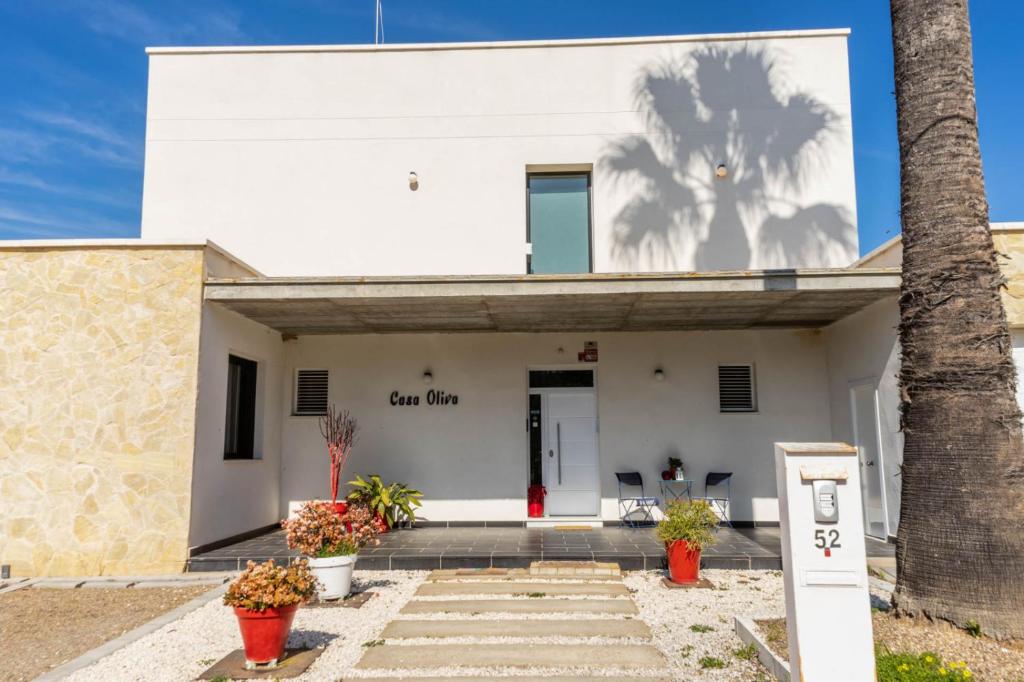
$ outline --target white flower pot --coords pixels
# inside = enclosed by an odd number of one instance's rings
[[[350,593],[353,570],[358,555],[345,555],[325,558],[308,558],[308,564],[311,571],[319,583],[318,596],[319,600],[328,600],[346,597]]]

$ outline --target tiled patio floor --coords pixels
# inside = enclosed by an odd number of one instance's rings
[[[395,531],[381,537],[381,546],[362,550],[357,567],[372,570],[505,567],[526,567],[533,561],[553,559],[615,561],[625,570],[656,569],[664,567],[665,553],[651,528],[610,527],[569,531],[548,529],[460,527],[429,527]],[[718,542],[703,552],[701,565],[707,568],[781,569],[779,529],[775,528],[730,529],[725,527],[718,530]],[[247,560],[264,561],[269,558],[286,561],[298,554],[287,549],[282,530],[195,556],[189,562],[189,571],[211,571],[234,570],[244,566]],[[869,555],[891,555],[891,544],[869,541]]]

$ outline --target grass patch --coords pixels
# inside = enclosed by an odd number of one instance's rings
[[[527,597],[532,598],[542,598],[546,596],[546,593],[542,592],[531,592],[526,594]]]
[[[361,645],[366,648],[371,648],[379,646],[383,646],[385,643],[385,639],[377,639],[373,640],[367,641]]]
[[[683,647],[680,651],[680,658],[688,658],[692,653],[693,649],[693,645],[688,644],[683,646]]]
[[[747,661],[752,661],[756,659],[757,655],[757,649],[755,644],[752,642],[743,647],[733,650],[733,655],[739,659]]]
[[[723,669],[727,664],[721,659],[710,656],[705,656],[698,660],[702,669]]]
[[[695,633],[705,633],[712,632],[716,629],[711,626],[703,624],[692,624],[689,629]]]
[[[964,628],[967,633],[976,638],[981,636],[982,632],[980,624],[976,620],[970,619],[972,620],[968,620]]]
[[[878,682],[936,682],[954,680],[968,680],[973,678],[973,674],[963,661],[945,662],[936,654],[928,652],[918,654],[906,653],[894,653],[883,647],[877,647],[876,652],[876,666]]]

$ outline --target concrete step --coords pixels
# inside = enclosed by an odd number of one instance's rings
[[[485,582],[497,582],[521,579],[542,579],[546,581],[616,582],[622,582],[622,575],[564,575],[550,574],[541,576],[531,575],[528,569],[443,569],[431,571],[425,582],[451,582],[462,581]]]
[[[472,582],[426,583],[420,586],[416,592],[416,596],[483,595],[535,595],[542,594],[546,596],[571,595],[606,596],[629,596],[629,591],[623,583],[551,583],[520,581],[504,581],[502,582]]]
[[[457,637],[594,637],[651,639],[651,633],[647,624],[639,620],[613,620],[609,619],[589,620],[532,620],[400,620],[392,621],[379,636],[383,639],[444,638]]]
[[[524,676],[503,676],[494,675],[485,677],[357,677],[345,678],[341,682],[368,682],[368,680],[374,680],[378,682],[444,682],[448,680],[457,680],[461,682],[489,682],[493,680],[513,680],[517,682],[609,682],[609,680],[642,680],[646,682],[673,682],[669,677],[661,677],[618,675],[614,677],[603,677],[554,675],[550,677]]]
[[[632,600],[620,599],[539,599],[474,600],[409,601],[401,610],[401,614],[462,613],[519,613],[523,614],[556,613],[622,614],[633,615],[639,613]]]
[[[616,563],[589,561],[539,561],[531,563],[529,570],[532,576],[541,577],[556,575],[584,576],[611,575],[621,575],[620,566]]]
[[[505,679],[517,682],[609,682],[621,680],[643,680],[643,682],[673,682],[667,677],[617,675],[614,677],[602,676],[505,676],[492,675],[483,677],[475,676],[440,677],[419,677],[415,676],[405,677],[371,677],[345,678],[342,682],[468,682],[490,682],[496,679]]]
[[[357,665],[356,669],[402,669],[458,667],[465,668],[513,667],[552,667],[665,669],[666,665],[664,657],[654,646],[645,645],[492,644],[455,644],[445,645],[378,646],[368,649]]]

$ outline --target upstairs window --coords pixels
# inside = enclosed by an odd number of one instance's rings
[[[734,364],[732,365],[718,365],[718,374],[720,411],[724,413],[729,412],[757,412],[757,402],[756,389],[753,364]]]
[[[256,400],[257,374],[258,364],[254,361],[232,355],[228,356],[228,378],[224,459],[255,459]]]
[[[320,416],[326,414],[328,405],[328,369],[300,369],[296,371],[295,398],[293,409],[293,415],[300,416]]]
[[[529,274],[587,273],[592,271],[591,244],[591,173],[533,173],[527,175],[528,213],[527,240],[532,244],[532,253],[527,260]]]

